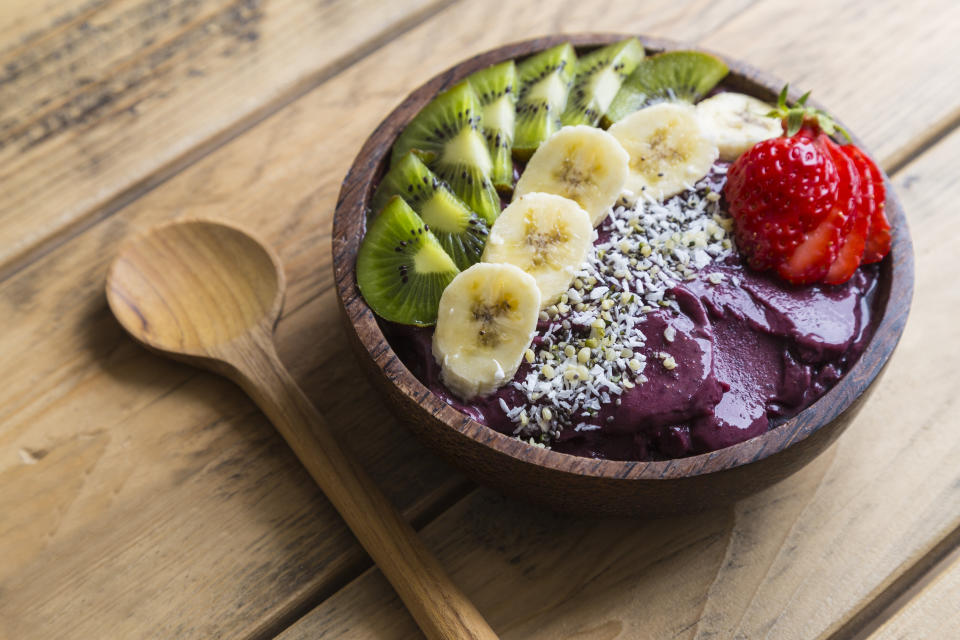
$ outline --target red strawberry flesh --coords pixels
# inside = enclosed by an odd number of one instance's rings
[[[827,145],[839,167],[846,167],[840,171],[848,170],[852,178],[849,183],[851,198],[848,208],[848,218],[841,235],[837,256],[833,261],[823,279],[826,284],[840,284],[849,280],[861,263],[874,205],[873,199],[874,195],[872,178],[862,165],[858,156],[850,154],[845,147],[841,147],[828,140]]]
[[[831,155],[819,141],[803,137],[780,137],[758,143],[735,162],[729,171],[724,193],[736,225],[735,234],[738,244],[753,268],[760,270],[776,268],[792,255],[808,234],[818,227],[830,214],[836,201],[840,177]]]
[[[852,157],[860,169],[861,173],[870,175],[873,191],[873,203],[869,228],[862,263],[867,264],[878,262],[889,252],[892,242],[891,226],[885,215],[885,189],[883,176],[876,164],[861,150],[851,144],[842,147],[845,153]]]

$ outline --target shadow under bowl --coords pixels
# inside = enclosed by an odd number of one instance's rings
[[[887,215],[894,229],[892,250],[881,264],[875,310],[875,332],[865,351],[848,373],[827,393],[797,416],[761,435],[725,449],[685,458],[651,462],[600,460],[574,456],[532,446],[476,422],[443,401],[419,381],[396,356],[356,285],[355,263],[373,190],[388,167],[392,144],[404,127],[436,94],[483,67],[513,58],[519,58],[570,40],[580,52],[631,36],[620,34],[581,34],[544,37],[508,45],[478,55],[450,68],[415,90],[384,120],[365,143],[343,183],[333,222],[333,263],[337,292],[346,332],[366,374],[396,414],[427,447],[467,473],[475,481],[511,495],[567,513],[602,515],[661,515],[702,510],[728,504],[790,476],[826,449],[845,429],[863,406],[902,334],[911,302],[914,274],[912,245],[903,210],[887,179]],[[784,83],[746,64],[721,56],[731,69],[722,86],[773,102]],[[692,48],[679,43],[638,36],[649,53]]]

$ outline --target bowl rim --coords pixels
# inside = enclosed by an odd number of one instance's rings
[[[655,461],[623,461],[588,458],[558,452],[526,443],[477,422],[447,404],[424,385],[397,357],[381,330],[374,314],[358,292],[355,274],[355,256],[364,232],[368,202],[389,158],[392,143],[412,117],[438,92],[453,85],[474,71],[511,58],[519,58],[568,41],[579,49],[589,49],[634,36],[641,41],[648,54],[677,49],[697,49],[720,57],[731,69],[723,84],[771,100],[785,83],[750,65],[715,52],[680,42],[634,34],[608,33],[587,33],[544,36],[496,47],[451,66],[414,90],[385,118],[364,143],[343,182],[334,215],[332,237],[334,274],[338,299],[347,321],[377,368],[400,393],[423,410],[425,418],[435,418],[451,430],[516,461],[550,469],[557,472],[610,480],[668,480],[722,472],[762,460],[807,438],[840,416],[868,389],[890,357],[904,329],[913,291],[914,255],[905,213],[884,171],[887,199],[886,212],[894,231],[891,253],[881,262],[876,304],[882,316],[862,355],[834,387],[796,416],[756,437],[718,450],[684,458]],[[797,100],[800,92],[790,91],[789,100]],[[860,141],[851,133],[852,140],[862,148]],[[825,108],[811,100],[810,105]]]

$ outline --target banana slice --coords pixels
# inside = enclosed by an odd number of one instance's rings
[[[592,242],[593,231],[589,215],[574,201],[558,195],[543,193],[528,193],[515,200],[501,212],[489,233],[482,261],[513,264],[533,276],[540,291],[542,306],[550,305],[567,289],[584,262]]]
[[[465,400],[490,393],[512,379],[535,333],[540,307],[540,292],[533,277],[512,264],[477,263],[456,276],[445,289],[440,298],[438,316],[432,343],[433,355],[441,366],[441,378],[449,389]]]
[[[533,192],[556,194],[574,200],[588,213],[594,226],[598,226],[622,192],[628,173],[629,156],[613,136],[601,129],[585,125],[564,127],[539,146],[527,165],[515,188],[514,198]]]
[[[760,141],[778,136],[783,133],[781,122],[778,118],[766,116],[774,107],[754,97],[739,93],[727,92],[720,93],[697,104],[696,109],[706,134],[713,139],[718,148],[720,159],[733,162],[743,153]]]
[[[705,135],[693,106],[685,103],[660,103],[639,110],[612,125],[609,131],[627,151],[630,157],[630,169],[626,187],[638,197],[642,192],[661,201],[690,187],[707,173],[718,156],[718,150],[715,144]]]

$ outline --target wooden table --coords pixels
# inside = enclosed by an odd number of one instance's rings
[[[285,262],[290,288],[278,335],[281,355],[311,397],[504,638],[960,638],[960,484],[960,328],[960,288],[956,284],[960,94],[960,4],[952,0],[760,2],[749,0],[649,0],[645,2],[526,2],[378,0],[5,0],[0,8],[0,530],[0,638],[408,638],[418,633],[399,602],[275,432],[239,390],[219,378],[153,356],[131,343],[110,315],[102,292],[106,268],[121,239],[163,220],[207,215],[243,224],[270,240]],[[634,32],[686,40],[744,60],[809,89],[857,132],[888,171],[907,209],[917,252],[916,295],[905,335],[869,405],[835,446],[798,475],[727,510],[659,521],[593,521],[555,516],[477,488],[417,444],[375,398],[349,353],[339,325],[331,279],[330,224],[340,182],[367,134],[411,88],[456,60],[508,41],[562,30]]]

